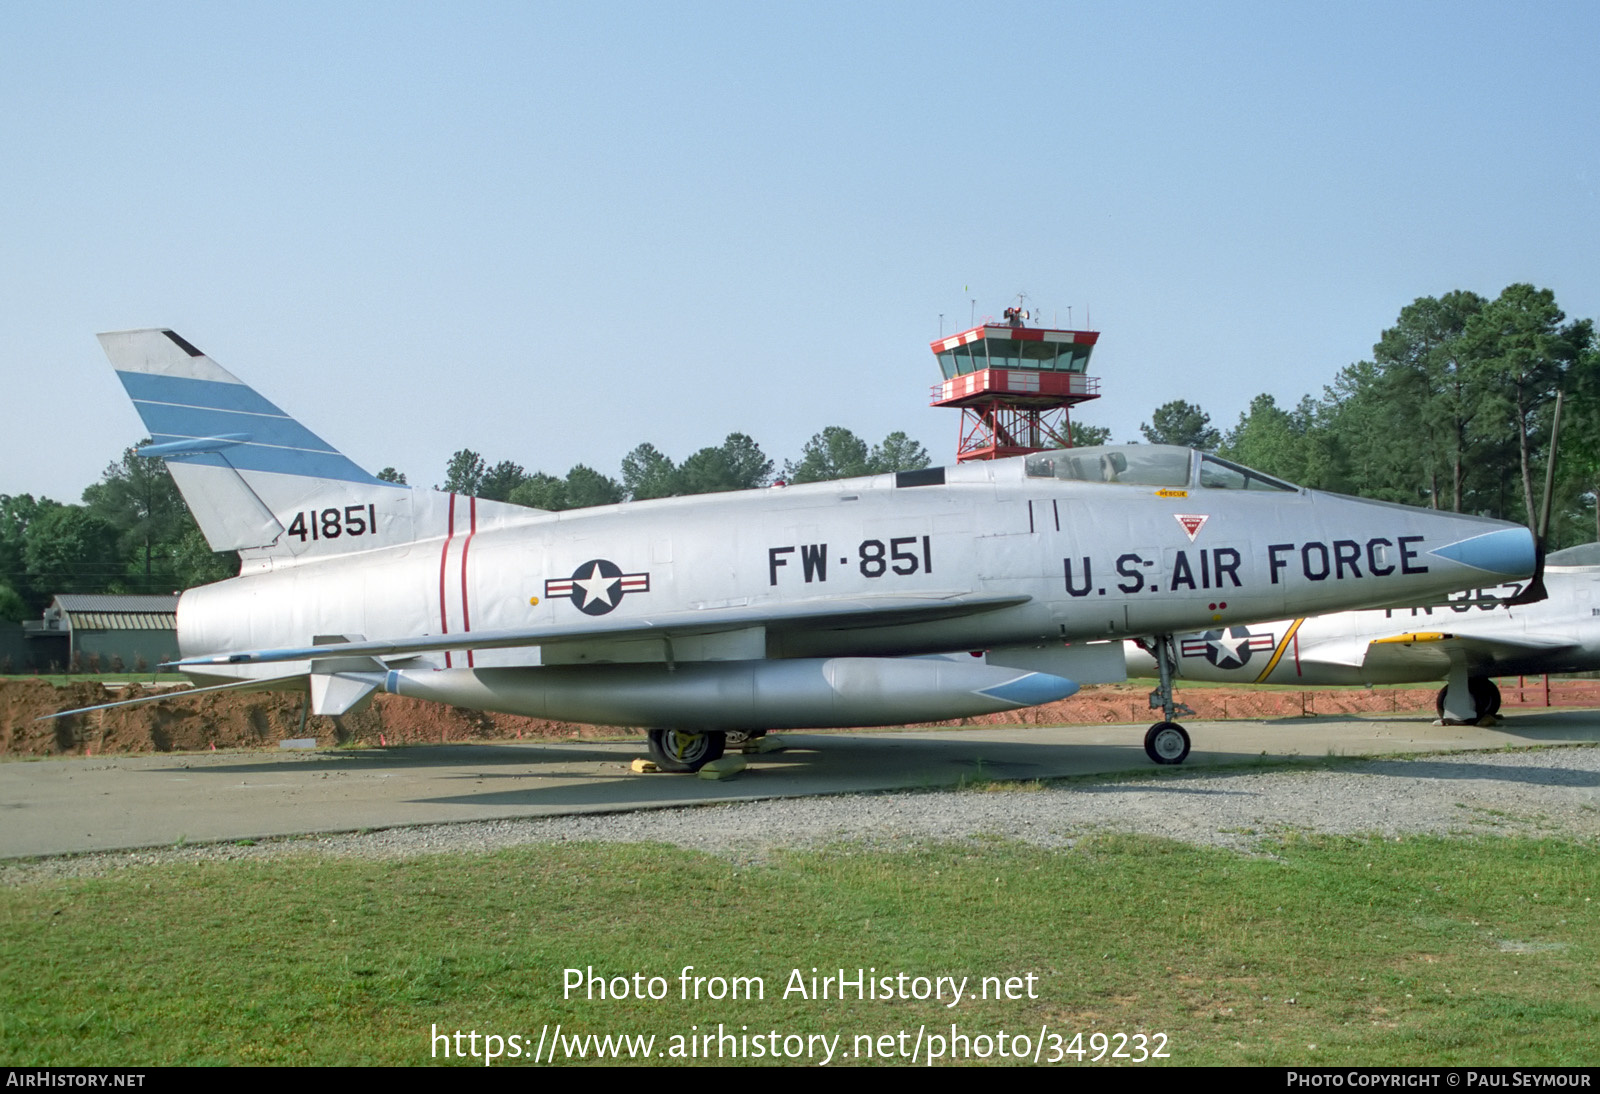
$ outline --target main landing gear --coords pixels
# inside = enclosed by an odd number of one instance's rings
[[[652,728],[648,732],[649,754],[662,772],[696,772],[712,761],[723,757],[726,747],[726,733],[719,731],[696,732],[673,729]]]
[[[1182,763],[1190,751],[1190,739],[1185,729],[1173,719],[1180,714],[1193,716],[1193,710],[1174,701],[1172,680],[1176,662],[1172,634],[1153,635],[1153,641],[1148,647],[1157,661],[1159,676],[1158,688],[1150,694],[1150,706],[1163,712],[1163,720],[1152,725],[1146,735],[1144,745],[1147,755],[1156,764],[1173,765]]]
[[[1488,678],[1475,677],[1466,680],[1466,693],[1471,702],[1472,714],[1471,721],[1476,722],[1499,713],[1501,703],[1501,694],[1496,684]],[[1450,702],[1453,695],[1452,689],[1461,685],[1453,673],[1448,684],[1439,691],[1436,700],[1436,709],[1441,722],[1448,724],[1465,722],[1466,709],[1457,710],[1451,709],[1457,705]]]

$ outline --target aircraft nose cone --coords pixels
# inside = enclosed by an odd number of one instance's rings
[[[1510,527],[1455,542],[1433,550],[1430,554],[1487,572],[1508,577],[1522,577],[1532,574],[1536,565],[1536,549],[1533,535],[1527,528]]]

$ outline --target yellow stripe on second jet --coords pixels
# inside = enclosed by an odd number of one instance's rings
[[[1265,682],[1267,678],[1277,666],[1287,648],[1301,625],[1305,621],[1303,617],[1294,621],[1276,647],[1270,660],[1254,682],[1259,683]]]

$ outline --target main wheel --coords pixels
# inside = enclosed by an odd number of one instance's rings
[[[1483,714],[1492,715],[1497,715],[1501,706],[1501,692],[1497,685],[1491,680],[1487,678],[1474,678],[1469,683],[1469,689],[1475,700],[1477,706]]]
[[[1473,701],[1475,718],[1478,719],[1497,714],[1501,706],[1501,694],[1497,685],[1489,678],[1470,678],[1468,684],[1469,694]],[[1445,705],[1449,689],[1447,685],[1439,690],[1436,699],[1436,711],[1442,721],[1445,717]]]
[[[649,751],[652,759],[663,772],[695,772],[710,762],[723,756],[726,748],[726,738],[723,732],[695,732],[671,729],[651,729],[648,733]]]
[[[1160,722],[1151,726],[1145,738],[1144,747],[1150,759],[1157,764],[1166,765],[1173,765],[1182,763],[1189,753],[1191,745],[1189,736],[1182,726],[1174,722]]]

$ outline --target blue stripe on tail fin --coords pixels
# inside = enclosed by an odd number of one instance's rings
[[[101,337],[110,355],[113,344],[107,339],[140,343],[133,354],[113,354],[113,365],[156,445],[225,437],[231,441],[225,451],[165,454],[170,461],[209,464],[247,470],[369,484],[380,482],[282,410],[232,376],[171,331],[124,332]]]
[[[164,459],[213,550],[272,548],[272,553],[320,553],[377,545],[377,542],[310,544],[284,538],[295,516],[323,506],[365,505],[395,489],[409,495],[406,488],[378,480],[175,333],[160,328],[106,333],[98,336],[153,441],[141,451]],[[409,505],[405,516],[397,512],[385,520],[383,540],[400,531],[394,521],[409,525]]]

